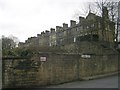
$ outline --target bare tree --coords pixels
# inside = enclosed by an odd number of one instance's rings
[[[90,12],[91,12],[99,16],[103,17],[103,7],[107,7],[109,16],[109,19],[115,23],[115,39],[117,42],[118,36],[117,25],[118,11],[118,1],[114,0],[94,0],[94,2],[87,2],[84,6],[83,10],[80,12],[80,11],[75,13],[74,16],[76,17],[74,18],[79,17],[77,15],[81,16],[83,14],[85,17],[86,15],[87,14]]]
[[[109,12],[109,16],[110,20],[116,23],[117,22],[118,14],[117,15],[118,11],[118,2],[116,2],[113,0],[96,0],[95,3],[95,4],[97,8],[98,13],[101,17],[102,15],[103,11],[102,13],[103,7],[107,7],[107,8]]]
[[[2,44],[2,49],[10,49],[15,48],[18,42],[18,38],[14,36],[7,37],[6,38],[3,34],[1,39],[0,37],[0,41],[2,42],[1,46]]]
[[[11,39],[7,37],[2,36],[2,47],[3,51],[5,49],[11,49],[15,47],[15,42]]]
[[[90,12],[97,14],[96,12],[98,12],[96,10],[98,9],[95,7],[95,3],[91,2],[84,2],[83,4],[85,5],[79,7],[81,8],[77,10],[76,11],[73,16],[73,18],[77,21],[79,16],[84,16],[82,17],[88,16],[86,15]]]
[[[110,20],[116,23],[117,22],[118,14],[118,2],[115,2],[115,0],[96,0],[93,2],[88,2],[84,3],[84,7],[80,7],[80,10],[77,10],[77,12],[74,12],[76,13],[72,16],[76,19],[78,16],[82,16],[80,15],[85,16],[87,15],[85,14],[88,14],[90,12],[94,13],[102,17],[102,15],[103,11],[102,13],[103,7],[107,7],[107,8],[109,12],[109,16]]]
[[[16,36],[10,35],[7,37],[11,39],[16,43],[16,46],[18,46],[19,40]]]

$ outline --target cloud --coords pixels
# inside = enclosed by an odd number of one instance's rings
[[[52,27],[54,28],[59,25],[63,25],[61,24],[64,23],[64,22],[69,24],[70,19],[72,19],[72,15],[73,15],[75,10],[79,8],[80,8],[81,0],[0,0],[0,32],[2,32],[2,34],[7,35],[7,36],[11,34],[19,38],[21,40],[19,41],[24,41],[28,37],[35,36],[40,33],[42,32],[40,31],[48,30]],[[88,0],[83,0],[86,1]]]

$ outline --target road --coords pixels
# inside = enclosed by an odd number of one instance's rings
[[[108,89],[113,90],[117,90],[115,89],[111,89],[114,88],[118,88],[118,75],[112,75],[114,76],[105,77],[97,79],[85,81],[78,81],[67,83],[62,84],[58,85],[52,85],[45,87],[43,87],[44,90],[48,90],[46,89],[50,90],[51,87],[53,89],[58,88],[62,88],[60,89],[67,88],[65,89],[70,88],[85,88],[83,89],[87,88],[85,89],[89,88],[93,89],[94,88],[94,90],[95,90],[96,87],[96,89],[99,88],[107,88],[105,90],[108,88]],[[30,88],[26,89],[28,88],[22,89],[17,89],[19,90],[41,90],[41,86],[40,88],[36,87],[38,88]],[[16,89],[12,89],[15,90],[16,90]]]
[[[105,77],[97,79],[85,81],[77,81],[63,84],[57,85],[48,86],[47,88],[118,88],[118,75],[112,75],[114,76]]]

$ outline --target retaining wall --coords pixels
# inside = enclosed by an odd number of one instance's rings
[[[34,57],[30,58],[3,58],[2,63],[2,74],[3,78],[2,82],[3,84],[3,88],[10,87],[29,87],[44,86],[52,84],[58,84],[72,81],[84,79],[85,77],[89,77],[91,76],[104,74],[109,73],[117,72],[118,70],[118,56],[120,55],[90,55],[90,57],[89,58],[81,57],[81,54],[77,54],[59,53],[39,53],[41,54],[36,54]]]

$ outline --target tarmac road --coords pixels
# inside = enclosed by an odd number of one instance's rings
[[[112,75],[114,76],[110,76],[97,79],[84,81],[77,81],[63,84],[57,85],[48,86],[47,88],[118,88],[118,75]]]
[[[86,88],[88,90],[90,90],[91,87],[91,90],[102,90],[103,90],[98,88],[103,88],[105,89],[104,90],[106,90],[108,89],[109,90],[119,90],[115,88],[118,88],[118,75],[111,75],[113,76],[103,77],[98,79],[83,81],[76,81],[68,83],[66,83],[58,85],[51,85],[46,87],[40,88],[42,87],[31,88],[17,89],[12,89],[15,90],[42,90],[40,89],[48,90],[46,89],[50,90],[50,88],[54,89],[57,90],[55,89],[60,89],[60,88],[64,90],[64,88],[68,89],[72,88],[70,89],[75,88],[73,89],[77,88],[76,89],[78,88],[78,90],[82,90],[79,88],[82,88],[84,90]]]

